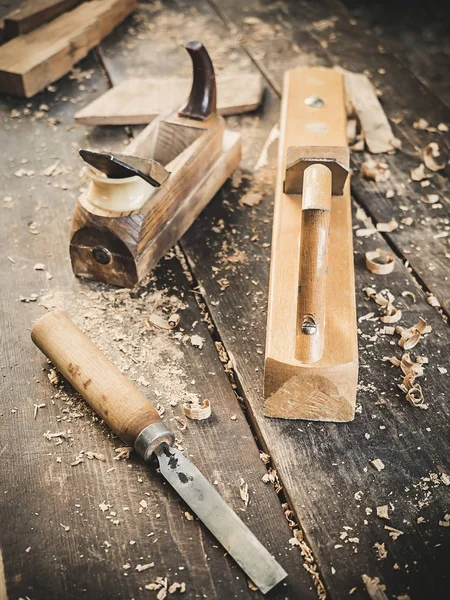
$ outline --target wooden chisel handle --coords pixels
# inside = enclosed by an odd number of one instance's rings
[[[94,410],[124,442],[134,447],[147,460],[155,448],[163,442],[173,444],[173,434],[162,424],[159,414],[149,401],[140,392],[73,322],[64,312],[53,311],[40,318],[33,326],[31,332],[32,340],[49,359],[58,370],[82,396]]]
[[[304,171],[302,202],[302,215],[300,253],[299,293],[297,313],[297,336],[296,359],[306,363],[315,363],[323,356],[325,317],[326,293],[331,212],[332,174],[327,166],[320,164],[313,164]]]

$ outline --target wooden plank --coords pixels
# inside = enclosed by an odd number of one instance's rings
[[[401,304],[405,320],[410,324],[423,314],[433,326],[433,335],[423,341],[416,351],[429,357],[431,371],[424,384],[430,405],[429,411],[419,411],[406,404],[396,388],[397,376],[381,360],[383,355],[401,354],[389,338],[380,336],[373,340],[374,327],[371,323],[361,324],[361,377],[358,416],[354,423],[342,426],[267,421],[262,418],[261,356],[258,351],[264,344],[264,314],[268,252],[263,249],[270,237],[271,208],[268,194],[255,209],[240,207],[237,202],[243,190],[229,188],[201,216],[181,242],[195,274],[204,290],[212,316],[230,356],[256,427],[268,447],[288,495],[301,519],[308,539],[320,562],[330,598],[343,598],[352,590],[353,597],[367,598],[361,578],[362,573],[380,577],[389,597],[407,593],[412,599],[432,592],[437,596],[444,595],[449,580],[445,567],[447,550],[437,544],[446,544],[444,530],[438,523],[446,505],[446,484],[438,483],[428,488],[430,495],[427,502],[417,493],[430,471],[448,475],[447,450],[441,447],[447,412],[445,382],[438,367],[448,362],[448,328],[428,305],[416,282],[397,260],[395,274],[378,279],[365,270],[362,259],[365,251],[376,246],[387,248],[379,236],[375,239],[356,238],[356,283],[358,312],[361,317],[373,308],[361,291],[367,284],[389,288]],[[239,7],[235,4],[226,9],[236,32],[240,30],[243,18],[256,22],[274,47],[290,48],[287,27],[279,27],[282,14],[288,14],[287,5],[265,7],[255,4]],[[384,528],[384,521],[376,516],[376,507],[390,501],[394,497],[390,525],[406,531],[395,543]],[[412,290],[419,300],[413,306],[400,297],[405,289]],[[378,474],[369,463],[376,455],[388,466]],[[213,227],[205,248],[198,236],[208,227],[213,219]],[[388,553],[387,558],[378,560],[375,543],[384,543]],[[253,43],[255,61],[264,58],[264,44]],[[251,182],[255,188],[268,178],[268,172],[259,172]],[[258,147],[254,144],[256,155],[247,156],[245,166],[250,167],[258,160]],[[230,265],[226,260],[238,248],[242,260]],[[420,531],[421,512],[429,513],[427,528]],[[293,59],[286,50],[279,58],[282,64],[291,63]],[[221,235],[212,235],[222,222]],[[273,54],[267,53],[267,60],[275,62]],[[298,29],[295,34],[298,44],[300,35]],[[300,16],[297,22],[306,25]]]
[[[406,63],[411,71],[445,104],[450,108],[450,93],[446,80],[450,50],[447,33],[447,24],[450,18],[449,5],[438,1],[430,3],[423,1],[411,3],[406,1],[391,3],[387,11],[383,4],[373,3],[361,3],[357,0],[344,0],[343,4],[348,8],[349,13],[355,21],[363,23],[357,25],[374,29],[377,35],[382,41],[383,47],[390,51],[402,62]]]
[[[48,380],[49,366],[31,343],[29,327],[48,308],[64,308],[126,375],[138,384],[144,395],[165,409],[164,420],[178,430],[178,442],[238,513],[289,572],[289,581],[272,594],[276,599],[309,597],[309,580],[297,549],[288,543],[291,533],[274,489],[260,480],[268,471],[259,457],[259,450],[217,355],[193,288],[174,252],[168,255],[146,284],[132,292],[78,280],[71,273],[68,251],[70,219],[80,185],[77,149],[87,145],[119,151],[128,137],[123,130],[105,128],[86,138],[85,130],[72,124],[77,101],[86,102],[105,91],[107,85],[92,57],[80,64],[81,73],[91,73],[90,84],[81,90],[76,79],[62,78],[55,93],[45,93],[34,101],[0,98],[0,111],[11,159],[0,164],[0,175],[8,195],[2,195],[2,230],[0,248],[3,256],[1,286],[4,309],[1,314],[2,345],[1,414],[2,427],[0,477],[2,482],[0,546],[4,564],[8,597],[55,598],[120,599],[153,595],[143,587],[160,576],[187,584],[185,596],[256,598],[242,573],[196,519],[189,521],[186,507],[151,467],[150,471],[132,454],[129,460],[115,460],[120,443],[67,386],[52,387]],[[196,396],[212,400],[213,416],[205,422],[187,422],[186,429],[175,417],[183,419],[182,403]],[[171,311],[181,315],[180,327],[172,332],[158,330],[148,323],[152,313],[166,319]],[[246,508],[240,496],[240,476],[249,484],[250,502]],[[62,444],[55,446],[57,438],[44,439],[44,433],[67,432]],[[105,460],[86,458],[88,450],[105,456]],[[19,301],[20,296],[30,298],[32,293],[39,295],[36,302]],[[45,103],[50,109],[39,116],[40,103]],[[33,268],[35,263],[45,263],[46,272]],[[139,571],[136,566],[154,563],[154,567]],[[84,461],[71,467],[84,449]],[[45,404],[33,419],[34,405]]]
[[[7,14],[4,19],[4,30],[5,40],[10,40],[20,35],[26,34],[61,14],[71,9],[80,4],[82,0],[32,0],[34,1],[25,2],[15,10]]]
[[[75,121],[84,125],[131,125],[148,124],[156,117],[162,113],[174,109],[188,97],[192,80],[185,78],[131,78],[123,81],[109,90],[92,103],[78,111],[75,115]],[[262,76],[257,74],[229,76],[224,75],[217,77],[217,107],[219,114],[224,116],[244,113],[253,111],[258,107],[261,101],[264,87]]]
[[[331,0],[325,3],[301,3],[262,8],[258,3],[248,5],[245,11],[234,5],[231,9],[236,18],[240,15],[247,49],[278,91],[281,90],[281,65],[303,62],[312,64],[337,65],[352,71],[369,73],[371,81],[380,92],[380,98],[396,137],[402,140],[403,148],[392,155],[383,156],[383,160],[390,167],[391,179],[381,184],[362,178],[353,178],[352,187],[354,195],[376,223],[389,222],[393,217],[401,226],[386,236],[390,243],[409,263],[423,284],[438,297],[443,307],[448,311],[450,307],[448,264],[448,233],[445,214],[449,184],[442,171],[431,175],[429,187],[423,188],[420,182],[411,181],[410,171],[421,163],[421,149],[434,139],[446,157],[448,142],[445,132],[430,132],[417,129],[412,126],[420,117],[436,127],[439,123],[448,121],[448,111],[406,68],[387,52],[379,53],[378,46],[382,43],[370,28],[352,25],[348,13],[339,2]],[[358,172],[365,161],[371,158],[369,154],[353,152],[352,166]],[[438,194],[441,208],[434,209],[420,200],[430,194]],[[260,42],[262,28],[267,28],[273,51],[269,51],[267,42]],[[249,24],[242,21],[250,15],[261,19],[261,23]],[[404,225],[401,220],[412,216],[413,225]],[[290,31],[288,39],[281,33],[282,29]],[[280,22],[280,31],[273,26],[275,20]]]
[[[50,83],[54,82],[67,72],[107,35],[111,30],[136,8],[136,0],[92,0],[81,5],[69,12],[25,35],[12,40],[0,47],[0,92],[11,95],[31,97]]]
[[[448,452],[442,447],[448,416],[444,375],[440,370],[448,361],[448,330],[436,312],[427,303],[415,280],[397,260],[395,272],[380,279],[365,270],[363,256],[368,249],[387,246],[381,237],[355,238],[357,306],[359,317],[376,308],[361,290],[367,285],[390,288],[403,312],[403,320],[408,326],[424,316],[433,328],[433,333],[422,341],[416,352],[429,356],[430,362],[423,387],[431,408],[425,411],[409,406],[397,386],[402,376],[382,362],[382,356],[403,354],[393,339],[383,335],[371,340],[377,325],[367,320],[361,323],[360,359],[361,367],[357,417],[352,424],[323,424],[269,420],[262,418],[262,380],[266,298],[272,210],[270,188],[273,183],[273,169],[263,168],[252,177],[253,165],[267,162],[260,152],[279,117],[279,106],[273,95],[269,94],[257,125],[241,120],[244,141],[243,182],[236,187],[226,186],[200,216],[181,241],[223,344],[228,350],[235,377],[260,440],[266,446],[319,565],[330,598],[353,597],[367,599],[361,575],[379,576],[390,597],[407,593],[412,598],[434,593],[438,598],[447,588],[445,529],[438,524],[446,510],[446,477],[449,473]],[[328,60],[322,49],[301,27],[305,21],[286,17],[292,5],[232,4],[227,5],[227,13],[235,22],[226,21],[241,37],[256,63],[277,83],[284,68],[302,63],[323,64]],[[114,59],[119,50],[112,39],[101,50],[113,82],[131,70],[140,56],[154,56],[148,41],[135,49],[133,57]],[[170,5],[152,15],[150,21],[156,33],[164,13],[165,23],[174,23],[180,14]],[[263,198],[254,209],[238,202],[246,192]],[[392,504],[389,523],[376,516],[376,506]],[[405,532],[395,541],[384,528],[385,524]],[[375,458],[381,458],[387,467],[378,473],[369,462]],[[223,33],[210,43],[211,56],[223,43]],[[388,558],[379,560],[375,543],[385,544]],[[416,305],[400,295],[407,289],[417,296]],[[204,6],[199,2],[189,13],[204,15]],[[290,38],[294,22],[300,23]],[[267,156],[274,156],[269,146]]]

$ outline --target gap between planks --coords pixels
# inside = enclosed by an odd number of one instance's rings
[[[272,78],[270,74],[264,66],[255,58],[247,47],[242,35],[238,31],[238,29],[218,5],[215,0],[207,0],[208,3],[231,33],[236,36],[240,46],[266,80],[280,100],[282,96],[282,91],[277,83]],[[415,269],[409,263],[408,257],[403,254],[400,248],[395,245],[388,235],[384,232],[378,232],[397,258],[401,260],[403,265],[408,261],[408,269],[418,288],[422,289],[426,293],[434,294],[431,289],[427,286],[423,279]],[[353,202],[357,208],[361,208],[376,225],[377,221],[373,214],[367,207],[360,203],[358,195],[352,187],[351,193]],[[433,307],[439,313],[443,320],[450,319],[450,312],[441,306],[439,307]],[[443,102],[430,90],[429,90],[438,103]],[[400,62],[410,72],[409,66],[401,61]],[[424,87],[429,88],[421,82]],[[344,8],[348,13],[348,8]],[[395,55],[389,51],[389,54]],[[414,74],[411,75],[416,78]]]

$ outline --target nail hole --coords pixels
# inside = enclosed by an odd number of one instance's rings
[[[323,107],[325,103],[322,99],[318,97],[310,96],[305,99],[304,102],[307,106],[312,106],[310,107],[318,108]]]

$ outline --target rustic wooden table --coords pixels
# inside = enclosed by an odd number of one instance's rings
[[[435,17],[422,27],[426,4],[408,3],[404,23],[397,8],[383,12],[353,1],[296,2],[165,0],[140,4],[140,8],[70,74],[30,101],[1,97],[1,289],[2,385],[0,415],[0,598],[122,599],[164,597],[164,586],[185,582],[184,598],[257,598],[245,576],[153,469],[148,470],[132,452],[128,459],[119,442],[63,381],[48,381],[51,367],[30,341],[31,322],[50,308],[63,308],[164,413],[164,421],[177,430],[178,442],[290,574],[287,580],[267,596],[274,599],[331,598],[444,598],[449,584],[449,454],[448,401],[449,341],[447,315],[450,308],[448,187],[444,170],[433,175],[427,188],[410,179],[410,170],[419,164],[421,147],[436,140],[444,154],[448,147],[447,134],[413,127],[419,117],[434,127],[448,121],[448,42],[440,36],[445,18]],[[422,316],[433,329],[412,352],[429,358],[421,382],[427,410],[410,405],[399,387],[401,372],[382,357],[403,355],[396,338],[376,333],[381,324],[367,319],[360,322],[360,379],[356,420],[346,425],[264,419],[262,415],[262,376],[271,232],[272,193],[276,144],[264,145],[278,120],[283,69],[301,65],[337,65],[370,75],[403,149],[383,158],[393,172],[390,181],[377,184],[354,175],[355,229],[365,227],[362,210],[376,223],[413,217],[394,232],[354,238],[358,316],[379,312],[362,288],[390,289],[403,313],[401,324],[409,328]],[[135,129],[75,127],[73,113],[128,75],[189,75],[190,64],[179,44],[190,39],[203,40],[219,72],[262,72],[268,81],[263,104],[257,114],[228,118],[229,127],[242,131],[244,150],[241,172],[230,180],[145,284],[131,292],[73,278],[68,253],[70,219],[81,184],[78,147],[118,149],[135,134]],[[396,253],[395,272],[382,278],[371,275],[364,266],[364,252],[379,247]],[[214,415],[207,421],[186,423],[180,406],[191,395],[211,400]],[[148,322],[149,315],[178,310],[182,319],[176,332],[156,330]],[[261,202],[252,207],[241,202],[246,193],[261,194]],[[352,153],[355,172],[369,155]],[[419,200],[431,193],[440,195],[436,206]],[[442,309],[426,302],[430,291],[439,299]],[[376,515],[379,506],[388,506],[389,521]],[[386,467],[378,472],[370,462],[379,458]],[[248,507],[240,494],[248,484]]]

